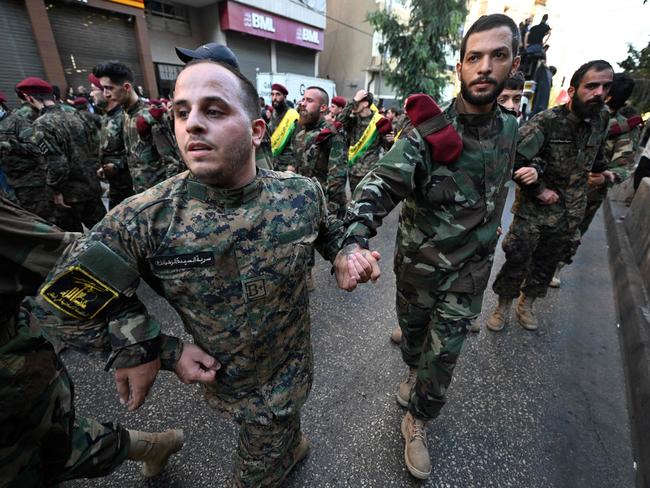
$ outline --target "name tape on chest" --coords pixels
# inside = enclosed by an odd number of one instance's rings
[[[78,319],[90,319],[94,317],[114,300],[118,298],[119,293],[111,287],[96,278],[79,266],[73,266],[63,273],[59,275],[42,289],[41,294],[45,300],[61,312]]]
[[[215,264],[214,254],[211,252],[199,252],[195,253],[161,256],[156,256],[149,258],[149,261],[155,271],[162,271],[187,268],[207,267]]]

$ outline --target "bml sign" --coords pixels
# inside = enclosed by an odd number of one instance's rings
[[[308,28],[298,28],[297,35],[297,39],[314,44],[318,45],[320,44],[319,35],[318,31],[313,30]]]
[[[263,30],[269,32],[276,32],[273,23],[273,18],[261,14],[255,13],[250,13],[250,17],[251,19],[250,23],[252,27],[258,29]]]

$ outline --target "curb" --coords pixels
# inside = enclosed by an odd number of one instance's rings
[[[650,484],[650,395],[650,304],[645,286],[622,218],[627,210],[625,206],[607,198],[603,204],[605,224],[609,248],[609,258],[613,284],[615,301],[620,322],[619,331],[627,388],[631,433],[635,459],[636,488],[647,488]]]

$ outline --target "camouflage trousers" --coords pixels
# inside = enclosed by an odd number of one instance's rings
[[[561,222],[554,226],[540,225],[519,217],[515,216],[502,244],[506,259],[493,285],[494,292],[501,297],[516,298],[523,292],[526,296],[535,297],[544,297],[557,265],[567,256],[571,245],[575,238],[575,230],[570,230],[566,222]]]
[[[126,460],[129,444],[128,432],[119,426],[111,423],[102,424],[92,419],[76,416],[73,403],[74,389],[72,382],[60,359],[48,342],[23,326],[11,333],[12,339],[6,333],[0,348],[0,487],[25,488],[54,486],[63,481],[75,478],[105,476]],[[10,332],[12,324],[3,323],[2,328]]]
[[[416,386],[412,389],[408,408],[412,415],[423,420],[432,420],[438,416],[446,401],[446,392],[451,382],[453,373],[467,335],[470,324],[480,313],[483,294],[477,295],[416,287],[408,283],[397,282],[396,307],[399,325],[402,331],[402,340],[400,346],[403,360],[411,368],[417,368]]]
[[[577,230],[570,245],[567,257],[562,259],[563,263],[568,264],[572,263],[572,259],[581,243],[581,239],[587,231],[600,207],[604,201],[607,195],[607,186],[602,186],[602,187],[589,191],[588,194],[587,204],[584,217],[579,225]]]
[[[239,488],[266,488],[279,487],[287,473],[294,463],[294,453],[301,440],[300,417],[298,414],[281,418],[275,417],[269,425],[264,425],[247,421],[240,422],[239,442],[235,460],[234,487]]]
[[[102,219],[107,212],[99,195],[97,198],[89,200],[76,202],[66,202],[71,208],[67,209],[61,207],[57,207],[56,214],[56,223],[62,230],[73,232],[83,232],[83,224],[89,229]]]

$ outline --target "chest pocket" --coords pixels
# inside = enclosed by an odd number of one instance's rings
[[[428,199],[432,202],[442,204],[447,206],[454,205],[470,208],[476,205],[480,201],[480,196],[472,179],[465,171],[459,169],[446,176],[433,174],[432,179],[427,190]]]

